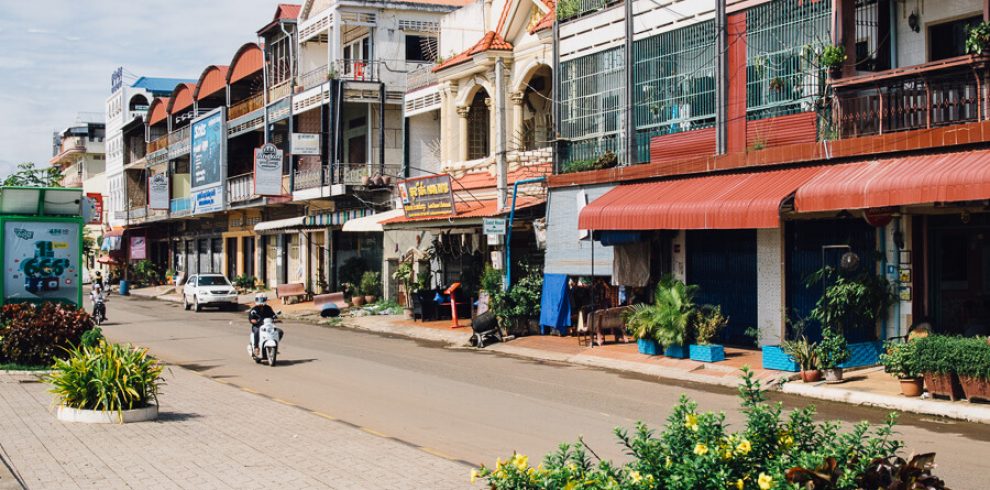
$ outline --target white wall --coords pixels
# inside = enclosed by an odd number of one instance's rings
[[[895,14],[897,30],[897,64],[901,67],[924,63],[928,61],[927,48],[928,44],[927,35],[928,26],[950,20],[982,14],[982,3],[978,0],[940,0],[936,2],[921,2],[918,6],[918,11],[920,18],[920,32],[915,33],[908,25],[908,18],[915,8],[915,2],[892,2],[897,10]]]
[[[460,53],[475,44],[483,35],[486,29],[483,22],[484,12],[483,2],[480,0],[465,6],[442,17],[441,21],[439,45],[439,53],[441,57],[447,58]]]
[[[439,116],[439,111],[432,111],[408,118],[407,127],[409,146],[409,163],[411,176],[427,175],[431,173],[440,171],[440,163],[439,156],[434,150],[439,151],[439,142],[441,135],[441,130]]]
[[[779,228],[757,230],[757,319],[760,345],[774,345],[779,344],[784,330],[785,304],[784,278],[783,229]]]

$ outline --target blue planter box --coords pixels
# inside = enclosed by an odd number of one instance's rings
[[[716,345],[712,344],[706,345],[695,345],[693,344],[689,346],[690,359],[702,362],[717,362],[725,360],[724,349],[722,345]]]
[[[850,353],[850,359],[846,362],[839,365],[842,368],[848,368],[879,365],[879,355],[883,352],[882,341],[868,341],[870,342],[850,343],[848,346]]]
[[[659,345],[655,340],[645,339],[637,339],[638,352],[642,354],[653,356],[659,355],[661,349]]]
[[[667,346],[663,354],[668,357],[675,358],[683,359],[688,357],[688,349],[683,345],[670,345],[672,346]]]
[[[794,359],[787,355],[779,345],[768,345],[762,347],[762,367],[765,369],[794,372],[801,370],[799,365]]]

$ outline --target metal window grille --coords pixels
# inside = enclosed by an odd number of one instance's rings
[[[878,0],[855,0],[855,33],[856,39],[855,43],[856,49],[855,57],[856,69],[862,71],[874,71],[886,69],[884,61],[886,53],[879,53],[881,38],[878,5]],[[887,11],[882,15],[888,15]]]
[[[572,141],[564,145],[562,159],[565,164],[579,160],[596,160],[607,151],[613,151],[622,162],[624,145],[621,137],[624,101],[624,56],[621,48],[615,48],[562,63],[560,104],[561,118],[560,127],[562,138]]]
[[[775,0],[749,9],[746,16],[747,70],[747,117],[751,120],[814,110],[814,100],[822,94],[824,83],[824,71],[817,60],[823,46],[830,43],[831,2],[799,0]]]
[[[715,21],[706,21],[634,42],[634,121],[636,128],[637,161],[644,162],[649,160],[649,140],[655,136],[713,126],[715,115]]]
[[[468,159],[471,160],[487,157],[490,153],[489,149],[490,139],[489,135],[490,121],[490,112],[485,100],[485,96],[484,92],[479,92],[475,96],[468,114]]]

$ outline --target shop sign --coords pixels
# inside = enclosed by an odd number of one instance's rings
[[[164,209],[165,210],[169,209],[170,200],[169,181],[168,175],[162,172],[148,176],[148,208],[158,210]]]
[[[191,132],[191,188],[196,189],[222,183],[223,146],[225,138],[223,127],[223,112],[217,112],[192,123]]]
[[[483,225],[484,233],[491,235],[505,235],[507,222],[505,218],[484,218]]]
[[[146,238],[143,236],[131,236],[129,240],[129,260],[143,260],[147,259],[147,255]]]
[[[199,191],[193,193],[193,214],[222,211],[223,203],[220,186],[216,186],[211,188]]]
[[[262,196],[283,196],[282,187],[283,155],[283,151],[277,148],[274,144],[266,143],[260,148],[255,149],[254,154],[255,165],[254,172],[254,194]]]
[[[293,155],[310,156],[308,155],[317,156],[321,155],[320,146],[320,135],[313,133],[292,133],[291,138],[291,152]]]
[[[59,300],[79,304],[80,300],[81,222],[72,222],[6,220],[3,225],[3,258],[5,266],[3,281],[4,302]]]
[[[454,200],[452,191],[451,178],[449,174],[443,174],[410,179],[400,182],[398,186],[400,196],[403,206],[404,213],[406,218],[413,218],[437,216],[447,216],[455,214]]]
[[[123,84],[123,67],[121,66],[112,72],[111,79],[111,93],[115,93],[121,89]]]
[[[82,209],[82,213],[85,224],[95,224],[99,225],[103,223],[102,214],[103,216],[103,196],[99,193],[87,193],[84,199]]]

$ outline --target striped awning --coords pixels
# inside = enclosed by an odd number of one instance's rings
[[[306,224],[310,226],[341,226],[349,220],[360,218],[374,214],[373,209],[349,209],[345,210],[339,210],[332,212],[309,216],[306,217]]]

